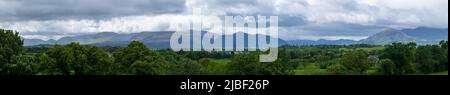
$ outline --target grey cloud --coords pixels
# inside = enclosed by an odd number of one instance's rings
[[[448,0],[0,0],[0,28],[5,28],[18,30],[22,30],[24,35],[74,35],[86,33],[95,33],[107,31],[116,32],[136,32],[144,30],[157,30],[171,20],[181,20],[186,18],[191,15],[192,9],[197,8],[202,8],[203,15],[220,16],[228,15],[259,16],[279,16],[279,20],[280,32],[283,32],[283,38],[301,39],[322,38],[341,38],[357,39],[371,35],[385,28],[406,28],[424,26],[429,27],[448,28]]]
[[[0,0],[1,5],[0,8],[9,10],[3,10],[8,12],[0,12],[0,21],[9,21],[32,20],[42,20],[65,19],[100,19],[123,16],[144,15],[150,15],[170,13],[179,13],[184,11],[185,5],[184,7],[185,1],[183,0]]]
[[[328,24],[324,24],[320,25],[314,24],[308,24],[296,26],[291,26],[280,29],[280,36],[281,36],[285,39],[289,40],[296,39],[312,40],[325,39],[330,39],[335,40],[340,39],[359,40],[375,34],[379,32],[388,28],[389,27],[377,26],[366,26],[357,24],[339,23],[330,23]]]

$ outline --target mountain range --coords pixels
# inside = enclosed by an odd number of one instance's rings
[[[372,35],[367,38],[358,41],[341,39],[342,40],[327,40],[323,39],[315,41],[311,40],[292,40],[286,41],[278,38],[280,46],[285,44],[292,45],[299,45],[297,46],[306,45],[342,45],[359,44],[382,45],[388,44],[396,42],[415,42],[419,44],[435,44],[442,40],[448,40],[448,29],[443,29],[423,27],[419,27],[414,29],[405,29],[401,30],[391,29],[387,29],[376,34]],[[146,32],[126,34],[120,34],[112,32],[105,32],[94,34],[83,35],[68,37],[64,37],[58,40],[50,40],[46,41],[38,39],[24,39],[24,45],[29,46],[45,44],[67,44],[73,42],[79,42],[80,44],[102,46],[126,46],[130,42],[135,40],[140,41],[147,45],[148,47],[157,48],[170,48],[170,41],[171,35],[175,32],[171,31],[159,31],[157,32]],[[235,36],[236,34],[232,35],[224,35],[227,36]],[[202,35],[206,33],[207,32],[202,32]],[[247,36],[251,34],[243,34]],[[275,37],[270,39],[275,40]],[[247,37],[244,39],[247,40]]]
[[[417,27],[419,28],[411,29],[396,30],[394,29],[387,29],[369,37],[365,39],[358,41],[357,44],[363,44],[380,45],[391,44],[389,43],[399,42],[403,43],[410,42],[415,42],[419,44],[436,44],[440,41],[444,40],[448,40],[448,29],[429,28],[425,27]]]
[[[25,39],[24,41],[24,45],[27,46],[41,45],[45,44],[49,45],[56,44],[68,44],[72,42],[77,42],[84,45],[106,46],[124,46],[128,45],[131,41],[140,41],[144,43],[147,47],[156,48],[170,48],[170,41],[171,37],[174,32],[172,31],[160,31],[158,32],[145,32],[126,34],[120,34],[112,32],[104,32],[95,34],[81,35],[79,36],[65,37],[58,40],[50,40],[46,41],[38,39]],[[248,41],[248,37],[252,34],[242,33],[235,33],[237,34],[229,35],[223,35],[222,38],[222,45],[224,45],[225,37],[234,37],[237,35],[244,35],[244,43],[246,48],[247,48]],[[266,36],[272,40],[278,40],[280,45],[286,44],[285,40],[273,38]],[[207,33],[204,31],[202,31],[202,36]],[[236,39],[233,39],[233,43],[237,42],[236,41]],[[191,42],[191,49],[193,45]],[[232,46],[235,47],[236,43]],[[190,40],[193,41],[193,39]],[[192,39],[192,34],[191,37]]]
[[[315,41],[311,40],[291,40],[286,42],[290,45],[341,45],[359,44],[378,45],[384,45],[393,43],[397,42],[404,43],[411,42],[415,42],[422,45],[425,44],[436,44],[443,40],[448,40],[448,29],[431,28],[425,27],[417,27],[419,28],[411,29],[404,29],[400,30],[392,29],[386,29],[359,41],[341,39],[339,40],[325,40],[323,39]]]

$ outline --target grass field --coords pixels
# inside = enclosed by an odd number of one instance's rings
[[[360,49],[368,51],[381,50],[382,50],[386,47],[380,46],[376,47],[366,48],[357,48]]]
[[[228,59],[211,59],[212,61],[220,64],[227,64],[232,61]]]
[[[213,62],[217,64],[210,64],[208,68],[209,74],[214,75],[226,75],[227,73],[227,67],[229,62],[230,64],[231,60],[227,59],[211,59],[212,63]]]
[[[448,75],[448,71],[444,72],[443,72],[428,74],[431,75]]]
[[[328,73],[326,69],[304,69],[302,70],[294,70],[295,75],[329,75],[329,71]]]
[[[382,50],[385,48],[382,46],[376,46],[378,47],[374,47],[362,48],[357,48],[355,49],[359,49],[367,51],[371,51]],[[341,48],[338,50],[345,51],[349,51],[353,49],[345,48]]]

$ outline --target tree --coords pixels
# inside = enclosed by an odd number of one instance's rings
[[[259,65],[260,63],[258,61],[258,56],[255,54],[238,54],[231,58],[232,61],[229,64],[230,69],[229,73],[233,75],[261,75],[261,73],[259,71],[261,65]]]
[[[133,41],[126,47],[121,49],[113,54],[115,60],[114,60],[115,62],[127,67],[131,65],[135,62],[141,60],[145,60],[147,56],[155,56],[156,54],[156,53],[150,50],[142,43],[138,41]]]
[[[24,55],[20,55],[18,56],[14,56],[12,60],[13,60],[12,63],[7,65],[8,70],[8,74],[13,75],[32,75],[37,73],[39,65],[37,64],[35,64],[35,60],[34,56]]]
[[[349,73],[346,68],[347,67],[345,67],[341,64],[333,64],[327,67],[327,71],[331,73],[331,74],[338,75],[348,74]]]
[[[296,69],[291,67],[294,65],[290,64],[289,63],[289,59],[287,55],[288,54],[278,54],[278,59],[274,62],[272,62],[260,63],[261,66],[259,67],[263,70],[258,71],[260,72],[264,75],[289,75],[293,74],[293,70]],[[279,52],[284,52],[287,50],[282,50]],[[260,55],[260,53],[255,53],[258,55]],[[259,61],[259,58],[258,59]]]
[[[46,72],[49,74],[53,74],[76,75],[94,75],[107,74],[111,74],[110,69],[111,65],[112,65],[108,55],[107,53],[96,47],[92,46],[83,46],[78,43],[72,43],[70,44],[65,46],[57,45],[48,51],[45,55],[41,55],[39,59],[41,64],[45,66],[48,66],[48,70],[52,72]],[[43,63],[45,62],[50,62],[48,63]],[[47,56],[48,53],[48,58]]]
[[[60,74],[58,69],[55,64],[56,64],[56,60],[55,59],[50,57],[45,53],[40,53],[42,54],[37,55],[37,57],[35,61],[37,62],[35,63],[39,65],[38,70],[40,72],[36,73],[39,75],[43,75],[47,74],[49,75]]]
[[[201,75],[208,74],[208,72],[202,64],[184,56],[181,54],[179,54],[180,52],[177,53],[171,50],[160,50],[159,52],[164,59],[170,64],[168,64],[169,70],[167,70],[167,74],[176,75]],[[182,53],[185,54],[189,52],[187,52]]]
[[[419,72],[427,74],[437,72],[447,71],[448,69],[448,57],[447,59],[448,53],[448,49],[445,41],[441,41],[440,44],[441,45],[432,45],[420,46],[417,48],[416,55],[417,70],[419,70]]]
[[[448,71],[448,41],[441,41],[440,43],[440,47],[441,47],[443,51],[442,50],[443,55],[441,61],[442,65],[440,66],[443,67],[443,71]]]
[[[167,61],[157,53],[149,49],[142,43],[138,41],[133,41],[126,47],[121,49],[113,54],[114,59],[115,63],[120,65],[119,67],[121,70],[121,74],[132,74],[151,75],[155,75],[166,74],[165,70],[167,70],[169,66]]]
[[[379,67],[377,68],[377,72],[382,75],[393,75],[395,74],[395,70],[396,68],[394,62],[388,59],[383,59],[385,60],[380,60],[379,63]]]
[[[23,41],[20,37],[18,32],[14,32],[13,30],[6,30],[0,29],[0,75],[9,74],[8,66],[14,65],[16,63],[13,63],[13,58],[17,57],[23,54]]]
[[[58,45],[56,45],[46,53],[46,54],[51,58],[46,60],[53,60],[56,62],[52,64],[49,64],[48,69],[52,69],[56,71],[53,72],[49,72],[49,74],[56,74],[71,75],[73,74],[70,69],[69,63],[70,64],[72,64],[74,60],[73,54],[72,54],[73,52],[64,46]]]
[[[417,48],[416,57],[417,70],[422,73],[428,74],[437,71],[438,66],[439,64],[439,60],[435,60],[433,52],[433,48],[436,48],[436,46],[427,45],[425,46],[420,46]],[[435,54],[438,55],[440,54]]]
[[[386,47],[382,52],[381,59],[387,59],[391,60],[394,64],[395,65],[394,74],[397,75],[408,74],[413,73],[415,72],[413,66],[413,65],[415,58],[415,54],[416,44],[414,43],[402,44],[404,43],[392,43],[394,44],[384,46]]]
[[[162,58],[148,58],[148,60],[141,61],[141,60],[136,61],[130,66],[131,70],[132,73],[130,74],[137,75],[159,75],[166,74],[167,72],[168,67],[165,67],[167,63],[166,62],[165,60],[162,60]]]
[[[356,50],[351,52],[350,52],[347,54],[346,54],[341,58],[340,63],[345,69],[349,74],[364,74],[366,70],[370,68],[370,61],[369,63],[367,52],[363,50]]]
[[[226,73],[227,68],[225,67],[226,65],[224,67],[224,63],[222,63],[214,62],[212,59],[204,58],[197,61],[199,62],[197,63],[201,64],[202,68],[203,68],[207,75],[225,75]]]

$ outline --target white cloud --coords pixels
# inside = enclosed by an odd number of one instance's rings
[[[273,14],[284,15],[298,15],[305,16],[307,20],[313,23],[324,23],[341,22],[358,24],[371,25],[396,26],[411,27],[424,26],[446,28],[448,27],[448,0],[274,0],[274,8],[276,9]]]
[[[61,35],[76,35],[103,32],[131,33],[146,31],[161,31],[168,30],[171,21],[179,21],[183,19],[187,19],[191,16],[177,15],[160,15],[156,16],[134,16],[116,17],[111,19],[103,20],[81,19],[83,20],[57,20],[35,21],[30,21],[8,22],[0,22],[0,28],[11,29],[16,30],[20,32],[24,35],[35,35],[33,36],[23,36],[26,37],[30,37],[34,38],[37,37],[36,33],[43,32],[57,33]],[[60,38],[60,36],[55,37],[46,37],[49,38]]]
[[[76,17],[64,16],[57,19],[41,19],[29,20],[29,18],[39,18],[50,14],[35,12],[27,15],[28,11],[33,11],[33,9],[21,8],[17,11],[17,6],[30,5],[34,3],[23,3],[12,2],[8,0],[0,0],[0,10],[3,15],[1,19],[9,19],[0,23],[0,28],[4,28],[17,30],[26,37],[35,38],[46,36],[41,38],[58,38],[62,35],[75,35],[102,32],[132,33],[134,32],[167,30],[171,21],[180,21],[184,19],[188,19],[192,13],[194,8],[203,8],[202,14],[222,17],[228,15],[247,15],[280,16],[280,20],[284,19],[283,23],[289,23],[289,26],[280,27],[280,31],[285,31],[289,32],[286,38],[335,39],[339,38],[358,39],[368,35],[363,33],[355,33],[348,35],[346,31],[352,30],[352,26],[340,26],[347,29],[343,29],[342,35],[330,34],[325,34],[340,29],[331,29],[319,30],[322,28],[340,28],[338,27],[327,27],[331,24],[338,23],[351,24],[366,26],[380,26],[394,28],[406,28],[422,26],[444,28],[448,28],[448,0],[187,0],[180,6],[177,2],[161,2],[165,0],[159,0],[155,8],[143,5],[139,7],[132,7],[140,4],[145,0],[138,0],[123,7],[119,7],[119,13],[108,5],[119,5],[124,2],[107,3],[106,5],[95,7],[81,3],[74,3],[80,5],[74,5],[66,2],[52,3],[51,0],[39,0],[46,1],[44,5],[35,5],[36,9],[50,9],[42,6],[47,5],[53,7],[62,7],[57,4],[68,5],[72,6],[68,8]],[[168,7],[177,7],[177,8],[166,10],[171,12],[154,12],[152,10],[164,9]],[[63,11],[59,10],[54,11],[50,10],[42,10],[51,13],[67,14]],[[103,9],[110,9],[105,13],[97,16],[96,13],[103,11]],[[320,28],[308,29],[304,28],[308,26],[318,26]],[[184,12],[172,12],[174,10],[179,10],[184,7]],[[43,35],[46,34],[37,32],[56,33],[51,35]],[[79,6],[89,6],[84,8],[78,10]],[[137,9],[129,13],[128,9]],[[109,15],[114,17],[108,17],[102,18],[105,15]],[[94,14],[96,18],[88,17]],[[166,3],[172,6],[163,6]],[[286,19],[281,17],[293,17]],[[20,21],[20,17],[25,18]],[[147,1],[145,4],[152,3]],[[93,9],[87,10],[88,7]],[[87,19],[82,17],[88,16]],[[99,2],[103,0],[95,0]],[[299,31],[294,33],[293,31]]]

